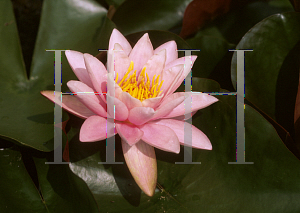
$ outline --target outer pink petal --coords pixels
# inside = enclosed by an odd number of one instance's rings
[[[89,75],[86,69],[85,62],[84,63],[83,53],[82,53],[75,51],[70,50],[66,50],[65,53],[65,54],[72,69],[75,74],[79,80],[87,85],[92,88],[93,88],[93,84],[92,83]]]
[[[55,99],[54,91],[41,91],[42,96],[43,95],[53,102],[61,106],[66,110],[71,113],[81,118],[85,119],[95,114],[90,110],[83,104],[77,99],[77,96],[69,95],[63,95],[62,98],[62,103],[60,99]]]
[[[151,145],[159,149],[170,152],[179,153],[180,151],[180,144],[178,138],[175,133],[172,129],[166,126],[150,123],[148,123],[140,127],[140,128],[144,133],[142,140]]]
[[[191,145],[184,143],[184,125],[191,126],[192,130],[192,135],[190,136],[192,140],[192,146],[194,148],[211,150],[212,148],[212,146],[209,139],[208,138],[204,133],[194,126],[186,122],[172,119],[163,119],[155,121],[153,123],[166,126],[170,128],[174,131],[178,138],[180,142],[180,144],[188,146],[191,146]]]
[[[149,77],[150,83],[152,80],[154,75],[155,75],[157,79],[158,75],[162,75],[163,70],[164,70],[166,58],[166,50],[164,49],[159,52],[151,57],[144,66],[145,68],[146,66],[146,70],[145,70]],[[160,76],[160,81],[162,78],[162,76]]]
[[[167,105],[172,101],[177,99],[180,98],[182,99],[182,102],[185,98],[185,92],[176,92],[178,93],[174,93],[168,96],[165,96],[164,98],[160,104],[161,105],[157,108],[159,109],[166,105]],[[172,107],[174,108],[177,106]]]
[[[195,113],[196,115],[197,111],[194,111],[192,112],[191,113],[187,115],[187,117],[184,115],[179,116],[175,117],[172,117],[172,119],[174,119],[182,121],[190,119],[193,115],[194,116]]]
[[[137,70],[137,76],[138,76],[142,68],[151,57],[153,54],[153,47],[149,37],[148,33],[146,33],[140,38],[132,50],[129,56],[129,57],[134,63],[134,70]]]
[[[107,108],[107,112],[112,118],[115,111],[115,119],[119,121],[123,121],[127,119],[129,114],[128,110],[126,106],[123,102],[116,98],[109,95],[106,95],[107,99],[112,99],[110,100],[114,103],[114,107],[113,105],[111,109],[108,105]]]
[[[85,121],[81,127],[80,132],[80,141],[83,142],[93,142],[102,140],[106,139],[107,136],[107,123],[106,119],[100,116],[95,115],[88,118]],[[116,134],[113,132],[115,132],[113,128],[110,130],[108,130],[109,133],[113,133],[111,135]]]
[[[112,32],[109,42],[109,50],[112,50],[114,47],[115,43],[116,43],[120,44],[123,48],[126,54],[129,55],[130,51],[131,53],[132,48],[131,46],[125,37],[116,29],[115,28]]]
[[[131,96],[130,94],[126,92],[122,92],[119,96],[118,99],[119,99],[127,106],[128,110],[130,110],[136,107],[140,107],[143,106],[141,101]]]
[[[172,40],[172,41],[167,42],[161,45],[154,50],[154,54],[156,54],[163,49],[166,49],[166,53],[167,55],[165,65],[166,63],[166,65],[172,61],[176,60],[178,57],[177,46],[176,42]]]
[[[89,87],[83,83],[79,81],[69,81],[67,84],[67,85],[72,92],[77,93],[76,97],[88,108],[95,113],[103,117],[106,117],[106,111],[102,106],[100,103],[100,101],[94,93],[94,90]]]
[[[160,106],[157,108],[155,114],[151,120],[159,119],[160,118],[168,114],[175,108],[184,101],[185,97],[176,93],[173,94],[164,99]]]
[[[102,91],[102,84],[106,82],[107,78],[107,72],[105,66],[95,57],[89,54],[84,54],[84,59],[86,67],[91,79],[93,85],[97,92],[101,93]]]
[[[192,98],[192,109],[190,110],[185,111],[185,109],[184,102],[183,102],[172,110],[170,113],[163,117],[166,118],[170,118],[183,115],[189,113],[193,112],[206,107],[218,101],[218,99],[210,95],[205,94],[201,93],[194,93],[190,92],[185,94],[191,94]]]
[[[132,146],[128,145],[125,141],[122,140],[122,147],[126,163],[133,177],[138,185],[145,194],[149,196],[153,196],[156,187],[157,177],[157,166],[155,152],[153,147],[141,141]]]
[[[155,114],[155,112],[153,108],[149,107],[136,107],[132,109],[129,112],[128,120],[132,123],[136,125],[142,125],[152,119]]]
[[[116,128],[121,138],[131,146],[137,143],[142,137],[144,133],[137,127],[135,125],[128,123],[116,123]]]

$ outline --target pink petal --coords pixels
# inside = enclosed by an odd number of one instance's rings
[[[185,92],[176,92],[178,93],[174,93],[168,96],[165,96],[160,104],[160,105],[158,109],[162,108],[164,106],[169,104],[170,102],[179,98],[182,99],[182,102],[185,98]],[[174,106],[173,108],[175,108]]]
[[[77,93],[76,96],[85,106],[95,113],[103,117],[106,117],[106,111],[100,103],[100,101],[96,96],[94,93],[94,90],[83,83],[79,81],[70,81],[66,84],[73,93]]]
[[[107,72],[105,66],[95,57],[89,54],[84,54],[84,59],[85,63],[88,73],[89,74],[93,85],[95,89],[98,93],[102,93],[102,90],[101,85],[106,81],[107,77]]]
[[[186,122],[172,119],[162,119],[160,120],[154,121],[153,123],[169,127],[170,128],[174,131],[178,138],[180,142],[180,144],[188,146],[191,146],[191,145],[189,145],[184,143],[184,125],[191,126],[192,130],[192,135],[190,136],[192,139],[192,147],[194,148],[211,150],[212,148],[212,146],[209,139],[208,138],[204,133],[194,126]]]
[[[190,119],[193,115],[194,116],[195,113],[196,115],[197,111],[194,111],[189,114],[187,114],[187,118],[185,115],[178,116],[176,117],[172,117],[172,119],[174,119],[182,121]]]
[[[189,60],[185,58],[190,56],[185,56],[187,57],[182,57],[170,62],[171,63],[166,64],[165,70],[169,69],[177,65],[182,64],[184,65],[186,61],[187,61]],[[191,58],[191,66],[192,68],[193,64],[197,58],[197,56],[196,55],[192,55]],[[186,75],[190,72],[189,67],[188,65],[185,66],[184,75]]]
[[[163,79],[164,81],[161,88],[162,93],[166,96],[170,94],[172,94],[173,89],[172,89],[175,84],[178,81],[179,77],[180,79],[184,70],[184,65],[177,65],[169,69],[164,71],[163,74]]]
[[[140,38],[132,50],[129,56],[129,57],[134,63],[134,70],[137,70],[137,76],[138,76],[142,68],[151,57],[153,54],[153,47],[149,37],[148,33],[146,33]]]
[[[132,109],[129,112],[128,120],[132,123],[136,125],[142,125],[152,119],[155,114],[155,112],[153,108],[149,107],[136,107]]]
[[[163,117],[165,118],[169,118],[183,115],[189,113],[193,112],[206,107],[218,101],[218,99],[210,95],[209,95],[202,93],[196,93],[188,92],[184,94],[190,94],[192,97],[192,104],[191,109],[187,109],[187,111],[185,111],[185,108],[184,101],[179,105],[173,109],[170,113]]]
[[[142,105],[145,107],[150,107],[154,109],[156,108],[161,101],[163,97],[163,95],[160,95],[160,96],[153,98],[149,98],[142,101]]]
[[[113,73],[108,73],[107,76],[107,83],[106,85],[107,89],[107,93],[108,93],[114,96],[118,98],[123,91],[122,90],[120,86],[116,83],[115,83],[113,75]],[[113,95],[113,92],[115,94]]]
[[[191,70],[192,67],[194,62],[197,58],[198,57],[194,55],[193,54],[189,60],[185,57],[180,58],[173,61],[166,65],[166,70],[170,68],[179,64],[184,64],[184,68],[182,75],[177,79],[176,80],[172,86],[172,87],[168,92],[168,94],[170,94],[174,92],[181,84]],[[192,64],[185,64],[188,61],[192,62],[190,63]],[[188,55],[187,57],[189,57]]]
[[[163,49],[166,49],[166,53],[167,55],[165,65],[166,63],[166,65],[172,61],[176,60],[178,57],[177,46],[176,42],[172,40],[172,41],[167,42],[161,45],[154,50],[154,54],[156,54]]]
[[[156,124],[152,123],[148,123],[140,127],[140,128],[144,133],[142,140],[151,145],[157,148],[165,151],[177,153],[177,155],[180,151],[180,144],[178,138],[175,133],[172,129],[166,126]]]
[[[71,95],[62,95],[62,103],[60,99],[55,99],[55,96],[54,91],[40,91],[42,92],[40,93],[53,102],[59,105],[69,112],[81,118],[85,119],[95,114],[90,110],[83,104],[77,99],[77,96]]]
[[[185,98],[184,95],[178,94],[179,93],[175,93],[165,98],[161,104],[156,110],[155,114],[151,120],[159,119],[160,118],[166,115],[167,115],[175,108],[184,101]]]
[[[127,106],[128,110],[130,110],[136,107],[141,107],[143,106],[141,101],[133,97],[128,93],[126,92],[122,92],[119,96],[118,98]]]
[[[176,107],[183,102],[184,98],[185,98],[184,95],[171,95],[160,106],[155,110],[151,107],[136,107],[130,110],[128,120],[132,123],[136,125],[141,125],[151,120],[153,120],[158,119],[167,115]]]
[[[112,135],[116,134],[113,128],[109,130],[107,130],[107,120],[104,118],[96,115],[88,118],[85,121],[81,127],[80,132],[80,141],[83,142],[93,142],[103,140],[107,138],[107,132],[112,134],[110,135]]]
[[[145,68],[146,66],[146,70],[145,70],[149,77],[150,82],[152,81],[154,74],[156,79],[158,76],[159,75],[162,75],[162,71],[164,70],[166,58],[166,50],[164,49],[159,52],[151,57],[144,66]],[[162,77],[163,76],[160,76],[160,82],[162,78]]]
[[[121,138],[131,146],[137,143],[142,137],[144,133],[137,127],[135,125],[128,123],[116,123],[116,128]]]
[[[92,88],[93,88],[93,86],[89,75],[86,69],[85,63],[84,61],[83,54],[79,52],[70,50],[66,50],[65,53],[65,54],[70,65],[73,71],[79,80],[87,85]]]
[[[130,65],[130,60],[126,53],[123,51],[121,46],[117,43],[116,43],[114,47],[114,49],[115,51],[110,54],[113,54],[114,62],[115,63],[111,63],[112,57],[108,57],[108,61],[107,64],[109,67],[109,72],[115,71],[114,72],[114,76],[116,76],[116,73],[118,73],[118,82],[120,82],[127,71]],[[113,67],[110,66],[113,65]],[[117,77],[113,78],[115,79]]]
[[[106,98],[110,100],[106,101],[110,103],[113,102],[114,106],[111,107],[107,106],[107,112],[112,118],[115,111],[115,119],[119,121],[123,121],[127,119],[129,114],[128,110],[126,106],[123,102],[116,98],[109,95],[107,95]]]
[[[155,153],[154,148],[145,143],[141,141],[132,146],[128,145],[125,141],[122,140],[122,147],[126,163],[134,179],[138,185],[145,194],[149,196],[153,196],[156,187],[157,177],[157,166]]]
[[[130,51],[131,53],[132,48],[131,46],[125,37],[116,29],[115,28],[112,32],[109,42],[109,50],[112,50],[114,47],[115,43],[116,43],[120,44],[123,48],[126,54],[129,55]]]

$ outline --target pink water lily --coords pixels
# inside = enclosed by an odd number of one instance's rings
[[[210,105],[218,100],[212,96],[193,92],[188,93],[180,92],[174,93],[190,71],[190,66],[184,66],[186,57],[178,58],[176,41],[169,41],[154,49],[147,33],[142,36],[133,48],[126,39],[118,30],[114,29],[109,42],[109,50],[114,50],[114,61],[108,56],[107,67],[96,58],[89,54],[84,54],[74,51],[66,51],[65,53],[70,65],[79,81],[70,80],[67,84],[70,90],[79,95],[64,95],[61,101],[55,100],[54,91],[42,91],[41,93],[52,101],[60,105],[66,110],[75,115],[85,119],[80,131],[80,141],[85,142],[101,141],[107,138],[107,116],[115,116],[115,129],[112,134],[119,134],[121,138],[124,157],[130,171],[137,184],[148,196],[152,196],[156,187],[157,169],[154,147],[168,152],[179,153],[180,149],[180,144],[184,145],[184,125],[191,125],[184,121],[184,114],[194,113],[198,110]],[[192,148],[212,150],[212,146],[206,135],[191,124],[192,132]],[[191,110],[185,110],[184,103],[187,93],[192,97]],[[114,104],[114,110],[110,110],[106,105],[109,98]],[[114,85],[112,94],[107,89],[107,84]],[[192,64],[196,60],[197,56],[191,56]]]

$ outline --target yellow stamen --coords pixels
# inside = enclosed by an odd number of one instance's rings
[[[152,87],[153,87],[156,74],[155,76],[154,74],[152,81]]]
[[[124,75],[120,82],[118,84],[124,92],[128,92],[131,96],[140,100],[141,101],[146,100],[144,99],[152,98],[156,97],[161,94],[160,88],[161,88],[163,81],[159,82],[160,76],[159,74],[156,78],[156,75],[153,76],[152,82],[151,83],[148,74],[144,71],[146,71],[146,67],[144,67],[139,75],[140,76],[136,76],[136,70],[132,73],[134,66],[134,64],[131,60],[130,66],[129,66],[127,71]],[[118,78],[118,74],[117,72],[115,81],[117,84]]]

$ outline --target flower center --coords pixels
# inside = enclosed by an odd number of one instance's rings
[[[145,72],[146,67],[143,68],[139,76],[137,78],[136,74],[136,70],[132,73],[134,65],[133,61],[131,61],[130,65],[127,72],[126,73],[122,79],[118,84],[124,92],[128,92],[131,96],[138,99],[142,101],[149,98],[154,98],[158,96],[163,91],[160,91],[163,81],[161,81],[159,85],[159,79],[160,75],[158,75],[157,78],[155,74],[153,77],[152,82],[150,82],[148,74],[146,73]],[[118,74],[117,72],[115,81],[117,84],[118,80]]]

